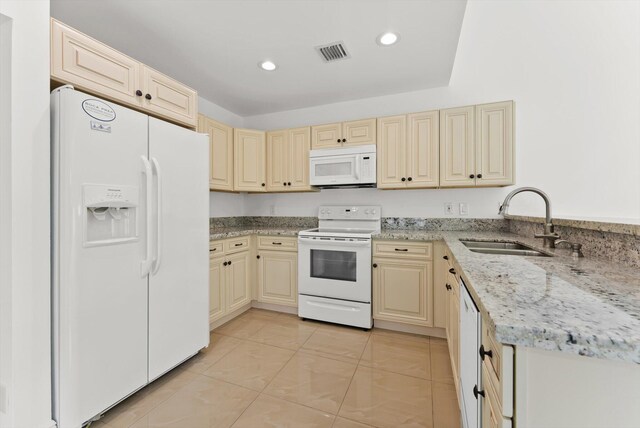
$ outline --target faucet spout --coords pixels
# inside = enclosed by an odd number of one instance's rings
[[[545,247],[555,248],[555,240],[559,239],[559,235],[555,234],[552,220],[550,199],[547,194],[538,188],[530,187],[522,187],[514,190],[507,195],[499,209],[498,214],[505,216],[508,214],[508,208],[512,198],[517,194],[524,192],[531,192],[540,195],[545,203],[545,215],[544,234],[536,236],[543,238]]]

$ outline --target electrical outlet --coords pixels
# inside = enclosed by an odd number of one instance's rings
[[[463,202],[459,203],[459,212],[461,216],[465,216],[468,215],[468,204]]]
[[[454,210],[453,203],[449,202],[444,204],[444,209],[445,215],[452,215],[454,214]]]

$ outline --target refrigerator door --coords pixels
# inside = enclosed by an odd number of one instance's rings
[[[209,193],[208,188],[209,148],[207,136],[149,117],[149,153],[153,168],[155,193],[153,207],[156,219],[154,245],[155,251],[149,283],[149,380],[155,379],[208,345],[209,337],[208,312],[208,286]]]
[[[141,275],[141,261],[146,258],[145,182],[142,157],[147,155],[147,116],[66,87],[52,93],[52,256],[53,392],[53,416],[60,428],[78,427],[147,383],[147,276]]]

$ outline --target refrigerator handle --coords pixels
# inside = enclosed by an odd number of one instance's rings
[[[151,166],[148,160],[145,156],[141,156],[143,167],[143,171],[146,181],[146,227],[146,259],[141,262],[141,277],[145,277],[149,274],[152,262],[152,217],[151,209],[152,203],[152,192],[153,179]]]
[[[158,271],[161,264],[162,248],[162,183],[161,170],[158,162],[156,158],[152,158],[152,162],[157,178],[157,216],[156,247],[156,257],[154,261],[151,273],[155,275]]]

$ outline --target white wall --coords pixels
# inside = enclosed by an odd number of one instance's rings
[[[198,102],[198,112],[206,116],[213,118],[230,126],[235,127],[244,127],[244,119],[243,117],[228,110],[202,97],[199,97]]]
[[[2,100],[0,144],[0,176],[3,181],[0,187],[1,206],[0,215],[0,264],[2,271],[0,278],[0,296],[3,300],[0,334],[0,426],[15,428],[41,428],[53,426],[51,419],[50,312],[50,281],[49,172],[49,0],[2,0],[0,4],[0,13],[11,20],[10,94],[4,84],[0,84]],[[3,41],[1,42],[3,65],[0,69],[3,73],[7,72],[5,31],[9,21],[3,18],[1,25]],[[0,79],[4,82],[6,75]]]
[[[640,45],[640,2],[627,1],[535,2],[471,1],[467,7],[452,76],[449,87],[386,96],[245,118],[245,126],[260,129],[272,129],[512,99],[516,101],[517,186],[531,185],[542,188],[551,196],[554,217],[601,218],[617,221],[640,221]],[[403,215],[442,216],[442,202],[468,201],[470,216],[495,216],[497,202],[511,189],[426,190],[406,192],[359,190],[338,195],[327,191],[312,195],[250,195],[245,197],[245,215],[269,214],[269,206],[274,205],[278,215],[289,215],[311,211],[309,207],[341,200],[365,201],[383,205],[383,215]],[[511,213],[543,215],[543,205],[536,195],[519,195],[512,204]]]

